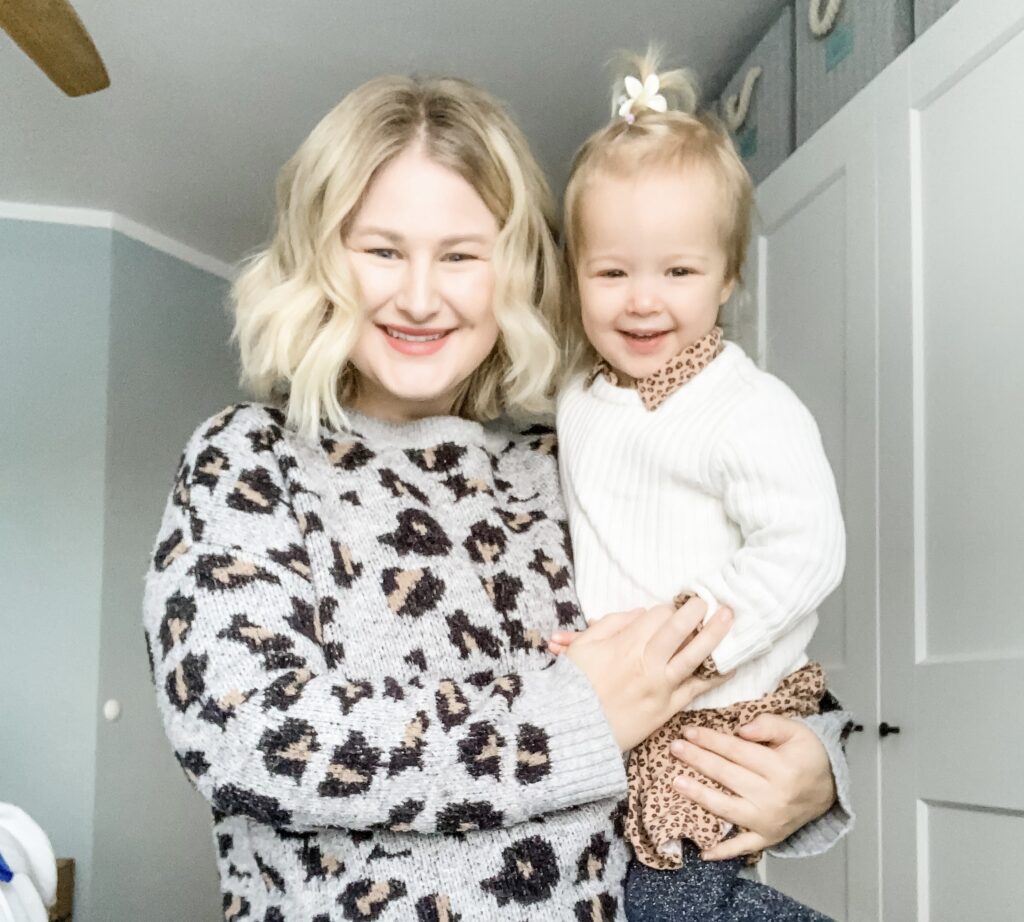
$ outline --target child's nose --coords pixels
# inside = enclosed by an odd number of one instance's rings
[[[644,315],[657,312],[659,308],[659,304],[656,294],[647,286],[635,288],[630,300],[629,309],[631,313],[640,314]]]

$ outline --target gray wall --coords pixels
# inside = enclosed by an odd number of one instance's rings
[[[94,899],[105,919],[156,922],[202,922],[222,918],[208,808],[185,779],[164,736],[149,675],[140,617],[142,579],[181,452],[192,430],[207,417],[237,399],[235,361],[225,345],[230,327],[223,308],[227,283],[118,234],[114,237],[112,273],[102,622],[97,710],[110,697],[122,703],[122,717],[116,722],[101,721],[97,736]]]
[[[0,798],[24,807],[48,832],[59,855],[77,859],[76,922],[119,922],[126,919],[211,921],[220,916],[208,811],[183,778],[162,732],[148,673],[139,610],[146,562],[181,449],[198,421],[237,398],[235,358],[226,343],[230,326],[223,310],[227,282],[112,231],[0,219],[0,378],[5,396],[0,444]],[[118,698],[124,716],[110,724],[101,715],[103,701]]]
[[[0,456],[0,799],[25,808],[49,833],[57,854],[75,856],[86,876],[91,866],[96,744],[95,695],[99,657],[111,232],[18,221],[0,221],[0,388],[3,398]]]

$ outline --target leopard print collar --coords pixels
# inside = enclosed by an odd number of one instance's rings
[[[635,386],[645,408],[649,411],[654,411],[672,394],[701,372],[723,350],[722,329],[716,326],[710,332],[677,355],[652,374],[635,382]],[[619,386],[619,376],[605,359],[599,359],[586,379],[588,388],[598,376],[602,376],[613,385]]]

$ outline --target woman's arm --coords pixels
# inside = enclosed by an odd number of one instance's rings
[[[854,816],[849,797],[849,773],[842,747],[842,734],[850,719],[844,711],[831,711],[802,720],[764,714],[738,731],[738,737],[699,727],[687,732],[687,739],[673,743],[673,755],[731,791],[726,794],[680,776],[678,790],[718,816],[746,830],[708,850],[704,857],[710,860],[721,860],[770,848],[772,854],[782,857],[805,857],[826,851],[853,828]]]

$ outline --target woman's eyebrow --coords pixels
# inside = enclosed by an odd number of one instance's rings
[[[402,243],[406,240],[401,234],[389,229],[373,226],[363,226],[357,225],[352,228],[350,236],[379,236],[393,243]],[[471,233],[462,233],[445,237],[439,241],[440,247],[445,248],[462,243],[475,243],[483,245],[488,243],[490,238],[483,234]]]
[[[455,235],[444,238],[440,241],[441,247],[447,247],[462,243],[471,243],[486,244],[491,240],[486,235],[469,233],[464,234]]]
[[[358,225],[352,228],[351,235],[380,236],[394,243],[398,243],[403,240],[402,236],[393,231],[387,229],[370,226],[360,226]]]

